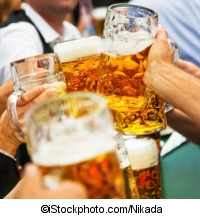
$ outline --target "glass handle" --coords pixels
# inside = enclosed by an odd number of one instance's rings
[[[169,38],[168,37],[168,42],[170,46],[174,51],[174,64],[177,65],[179,60],[180,54],[179,49],[177,43],[173,40]],[[165,102],[164,104],[165,108],[164,112],[166,113],[170,111],[174,108],[173,105],[172,105],[169,103]]]
[[[24,142],[25,142],[25,137],[23,132],[19,123],[18,117],[16,109],[16,106],[17,100],[19,96],[20,95],[15,92],[9,96],[9,97],[7,101],[7,109],[8,119],[11,127],[15,136],[19,141]]]
[[[170,46],[174,51],[174,64],[177,65],[179,60],[180,54],[179,49],[177,43],[173,40],[169,38],[168,37],[168,42]]]

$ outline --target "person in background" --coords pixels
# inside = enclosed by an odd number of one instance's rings
[[[100,7],[107,7],[113,4],[120,3],[127,3],[127,1],[125,0],[100,0],[102,1],[96,0],[79,0],[79,2],[73,11],[68,19],[77,27],[84,37],[84,30],[87,29],[87,25],[92,25],[94,24],[90,24],[89,21],[92,23],[93,21],[92,14],[91,14],[93,9]],[[96,34],[93,28],[95,27],[89,27],[89,33],[86,33],[86,35],[96,35]],[[85,5],[85,8],[83,8],[83,5]]]
[[[21,10],[13,11],[9,16],[7,20],[0,24],[0,60],[1,58],[0,67],[0,85],[4,84],[4,83],[10,79],[10,62],[23,58],[40,54],[46,53],[53,52],[53,44],[58,41],[76,39],[81,37],[80,33],[76,27],[70,23],[65,20],[66,15],[72,11],[75,7],[79,0],[56,0],[52,1],[46,0],[24,0],[21,5]]]

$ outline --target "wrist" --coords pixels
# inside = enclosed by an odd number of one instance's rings
[[[19,144],[9,137],[5,138],[3,138],[5,137],[1,135],[1,132],[0,134],[0,142],[1,142],[0,146],[0,150],[1,150],[6,153],[7,153],[12,156],[14,157],[16,153],[17,147],[18,149]]]
[[[6,111],[4,111],[4,112],[0,118],[0,149],[9,154],[12,156],[16,155],[15,154],[17,149],[21,142],[17,139],[16,138],[10,126],[7,115]]]

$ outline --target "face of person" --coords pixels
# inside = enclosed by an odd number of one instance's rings
[[[56,11],[56,9],[60,9],[72,11],[76,6],[78,2],[78,0],[41,0],[47,3],[46,4],[50,6],[51,7],[53,7]]]
[[[57,13],[66,13],[70,12],[75,8],[78,3],[78,0],[27,0],[23,1],[31,5],[33,8],[41,10],[51,11]]]

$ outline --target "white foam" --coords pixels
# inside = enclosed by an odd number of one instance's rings
[[[142,51],[149,46],[154,42],[154,35],[153,37],[150,33],[140,30],[142,31],[134,32],[122,31],[117,34],[114,34],[113,36],[114,40],[110,39],[112,38],[107,38],[102,40],[102,52],[108,54],[108,53],[115,54],[128,54],[133,55]]]
[[[150,138],[137,138],[139,139],[132,137],[134,138],[129,138],[125,140],[126,147],[128,152],[129,159],[132,167],[132,169],[142,169],[150,167],[157,164],[158,162],[158,154],[156,142],[154,139]]]
[[[69,116],[66,120],[64,117],[62,122],[59,122],[52,120],[50,124],[43,128],[42,132],[43,136],[41,139],[36,141],[35,146],[33,144],[32,159],[35,163],[45,166],[69,165],[90,159],[110,151],[114,151],[116,146],[116,142],[113,137],[113,127],[111,128],[110,126],[100,129],[92,130],[84,125],[84,118],[75,119],[74,117],[69,118]]]
[[[94,8],[93,12],[92,10],[92,14],[94,18],[94,19],[101,20],[105,19],[107,10],[107,7],[97,7],[99,8]]]
[[[101,38],[97,36],[90,36],[92,37],[87,37],[75,40],[58,43],[54,45],[54,52],[57,53],[61,61],[61,62],[65,62],[80,58],[89,56],[93,55],[97,55],[100,54],[101,50]]]
[[[100,136],[95,135],[95,136],[88,138],[79,138],[78,136],[75,138],[66,137],[68,136],[61,138],[60,136],[52,141],[48,142],[47,141],[41,142],[38,146],[38,150],[34,152],[33,150],[32,155],[32,160],[39,165],[48,166],[69,165],[77,163],[91,159],[99,155],[103,154],[107,152],[114,151],[115,145],[116,147],[116,143],[112,138],[104,140],[103,135],[98,135]]]

